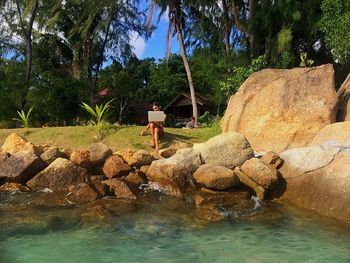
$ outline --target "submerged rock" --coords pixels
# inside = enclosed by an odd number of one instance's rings
[[[239,182],[239,178],[234,174],[232,170],[222,166],[214,165],[210,164],[206,164],[199,167],[193,176],[197,183],[203,185],[208,188],[216,190],[225,190],[232,187],[236,186]]]
[[[39,190],[44,188],[48,188],[54,191],[59,191],[68,192],[68,185],[73,185],[79,183],[84,183],[89,181],[87,170],[77,165],[69,160],[62,158],[58,158],[45,169],[39,173],[29,181],[28,181],[27,185],[30,189],[35,190]]]
[[[241,165],[247,160],[253,157],[254,153],[249,143],[246,139],[244,135],[237,133],[231,132],[229,133],[221,134],[210,139],[206,143],[196,144],[193,146],[193,150],[198,153],[200,153],[201,157],[205,164],[211,164],[223,166],[232,169],[237,166]]]
[[[228,191],[214,191],[209,189],[203,188],[195,194],[195,202],[197,207],[200,207],[204,205],[211,205],[228,206],[235,205],[243,201],[243,200],[247,200],[251,198],[251,194],[246,190],[238,189],[231,189]]]

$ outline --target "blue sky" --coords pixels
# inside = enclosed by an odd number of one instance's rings
[[[158,18],[159,10],[156,10],[154,17],[154,23],[152,23],[158,27],[154,31],[151,36],[147,41],[135,35],[133,38],[133,43],[135,53],[139,59],[143,59],[149,57],[153,57],[157,59],[164,58],[166,50],[166,40],[168,25],[168,20],[166,14],[162,17],[157,25],[156,24]],[[171,53],[179,53],[179,46],[176,35],[172,41]],[[149,0],[146,4],[146,0],[142,0],[141,5],[142,8],[146,8],[148,6]]]

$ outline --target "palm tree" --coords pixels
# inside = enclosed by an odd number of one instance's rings
[[[167,47],[166,56],[169,60],[170,52],[170,46],[172,37],[174,33],[177,35],[179,42],[181,54],[183,62],[186,72],[189,86],[190,90],[193,112],[193,116],[195,119],[195,124],[198,125],[198,112],[196,99],[191,70],[189,64],[185,46],[184,42],[183,31],[185,27],[185,18],[184,5],[183,1],[179,0],[152,0],[150,8],[150,12],[148,25],[147,30],[149,32],[153,23],[153,13],[156,7],[160,7],[160,12],[159,17],[163,15],[166,11],[168,13],[169,23],[167,35]]]

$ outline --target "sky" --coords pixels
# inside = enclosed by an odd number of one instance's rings
[[[149,39],[147,41],[141,37],[137,36],[137,34],[132,35],[133,40],[131,44],[133,45],[135,54],[139,59],[143,59],[149,57],[153,57],[157,59],[164,58],[166,51],[166,40],[168,25],[168,19],[166,14],[162,16],[158,24],[156,24],[158,19],[159,10],[156,10],[154,17],[154,24],[156,28]],[[171,50],[172,53],[180,53],[179,46],[176,36],[172,39]],[[146,4],[146,0],[141,0],[141,8],[145,8],[148,6],[149,0]]]

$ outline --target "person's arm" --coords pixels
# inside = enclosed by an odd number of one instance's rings
[[[145,129],[141,131],[141,136],[142,136],[148,131],[150,127],[150,123],[149,122]]]

